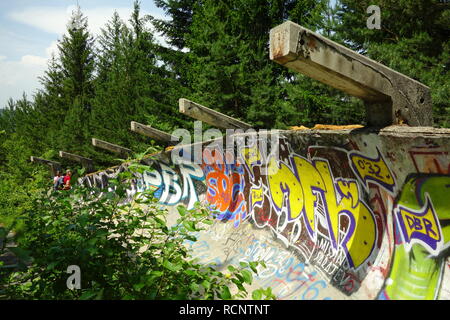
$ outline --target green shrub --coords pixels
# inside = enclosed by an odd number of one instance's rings
[[[193,259],[190,252],[183,244],[186,240],[197,241],[193,234],[213,222],[209,211],[197,204],[195,209],[189,210],[182,206],[178,206],[179,217],[175,225],[169,226],[166,219],[169,212],[158,204],[156,199],[148,192],[135,194],[133,202],[125,201],[127,184],[123,181],[130,177],[129,171],[109,185],[115,190],[110,191],[78,186],[69,191],[44,194],[35,198],[23,216],[25,228],[19,243],[21,250],[33,258],[27,269],[13,272],[2,279],[4,297],[11,299],[231,299],[247,297],[246,284],[251,284],[258,262],[242,263],[239,268],[229,267],[226,275]],[[68,290],[66,282],[69,276],[66,268],[71,265],[78,265],[81,271],[81,290]],[[252,298],[273,298],[270,289],[253,292]]]

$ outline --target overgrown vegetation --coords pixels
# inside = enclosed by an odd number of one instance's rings
[[[238,267],[229,266],[226,274],[211,266],[206,266],[193,259],[190,252],[185,245],[185,241],[196,241],[194,234],[214,222],[211,212],[197,204],[195,209],[188,210],[183,206],[177,207],[179,218],[173,226],[167,222],[168,213],[149,192],[135,194],[131,203],[127,197],[127,182],[133,175],[127,171],[109,184],[110,191],[76,186],[71,191],[42,192],[32,200],[19,219],[23,221],[25,231],[17,240],[18,247],[8,249],[2,246],[1,251],[13,251],[19,259],[16,270],[12,273],[10,267],[0,266],[0,297],[8,299],[227,299],[244,298],[248,296],[246,286],[251,284],[258,262],[243,263]],[[66,283],[69,276],[66,269],[72,265],[79,266],[81,271],[81,290],[69,290]],[[269,288],[256,290],[251,295],[255,298],[274,298]],[[8,230],[0,227],[0,239],[5,240]]]

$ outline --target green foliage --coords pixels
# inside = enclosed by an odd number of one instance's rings
[[[360,112],[360,104],[338,92],[305,77],[290,73],[287,69],[276,64],[268,59],[269,53],[268,39],[270,29],[288,19],[314,30],[324,30],[329,33],[336,23],[332,19],[335,11],[328,12],[327,1],[292,1],[282,0],[264,1],[254,0],[250,1],[234,0],[232,1],[204,1],[193,10],[190,33],[185,34],[185,43],[188,48],[188,77],[192,90],[191,98],[226,114],[246,121],[258,128],[286,128],[293,125],[313,125],[317,123],[345,124],[362,122],[364,114]],[[326,11],[329,16],[324,17]]]
[[[166,20],[156,19],[152,22],[158,31],[168,38],[168,43],[173,46],[179,49],[182,49],[186,47],[185,40],[186,35],[190,32],[190,27],[192,22],[192,18],[194,11],[194,7],[201,1],[195,0],[153,0],[156,6],[163,9],[167,15],[172,18],[168,21]]]
[[[191,257],[191,253],[184,245],[184,241],[196,241],[194,234],[212,223],[211,212],[197,204],[195,209],[189,210],[182,206],[177,207],[179,217],[174,225],[167,222],[168,209],[162,209],[150,192],[135,194],[133,203],[126,201],[128,184],[131,173],[127,172],[111,183],[112,191],[94,189],[78,186],[67,192],[40,193],[23,214],[25,232],[18,242],[19,247],[12,250],[22,258],[31,257],[31,262],[25,270],[12,272],[2,280],[4,295],[11,299],[226,299],[245,298],[248,293],[245,286],[252,283],[258,262],[243,263],[238,267],[229,266],[227,275],[219,272],[212,266],[204,266]],[[69,290],[66,285],[67,269],[72,264],[81,268],[81,290]],[[142,166],[135,164],[135,169],[142,170]],[[260,292],[252,297],[262,298]],[[270,291],[265,297],[272,298]],[[5,233],[2,227],[0,235]]]
[[[11,225],[15,218],[23,214],[30,207],[30,200],[42,191],[41,187],[43,182],[48,180],[46,169],[34,165],[29,162],[31,152],[28,145],[29,143],[25,137],[21,136],[17,133],[14,133],[3,140],[0,134],[0,151],[5,150],[0,161],[0,224],[7,226]],[[21,223],[16,226],[16,231],[20,233],[20,229]]]

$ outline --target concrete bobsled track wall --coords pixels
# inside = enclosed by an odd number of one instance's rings
[[[191,207],[197,201],[204,202],[217,212],[217,219],[214,224],[198,234],[198,241],[186,243],[204,264],[215,263],[222,271],[228,265],[246,261],[264,260],[268,268],[261,270],[252,287],[271,287],[279,299],[450,299],[450,130],[400,126],[393,126],[377,131],[367,129],[328,131],[324,130],[280,131],[278,141],[267,146],[273,156],[259,147],[265,144],[255,133],[244,143],[237,143],[234,150],[223,150],[219,143],[203,143],[203,164],[171,161],[171,151],[157,155],[157,160],[145,160],[157,170],[147,172],[135,179],[130,195],[138,190],[153,189],[161,204],[171,209],[169,215],[175,215],[175,206],[181,204]],[[127,167],[121,166],[82,177],[80,183],[107,187],[108,179]],[[222,164],[235,151],[237,160],[230,164]],[[273,150],[279,150],[279,156],[274,156]]]

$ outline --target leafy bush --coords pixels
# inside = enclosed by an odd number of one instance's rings
[[[167,222],[167,209],[162,208],[150,192],[135,194],[133,202],[125,201],[127,194],[127,184],[123,182],[131,176],[127,171],[119,179],[111,181],[109,191],[77,186],[70,191],[54,192],[50,195],[44,193],[35,199],[23,217],[25,229],[18,245],[33,258],[26,271],[14,271],[2,280],[4,293],[8,299],[224,299],[245,298],[248,294],[245,285],[251,283],[258,262],[242,263],[239,268],[229,267],[226,275],[193,259],[188,249],[183,244],[186,240],[197,241],[191,234],[202,230],[204,226],[212,223],[211,212],[197,204],[195,209],[189,210],[182,206],[177,207],[179,215],[176,225],[170,226]],[[66,282],[69,276],[66,269],[71,265],[78,265],[81,271],[81,290],[68,290]],[[253,298],[274,298],[270,289],[253,292]]]

